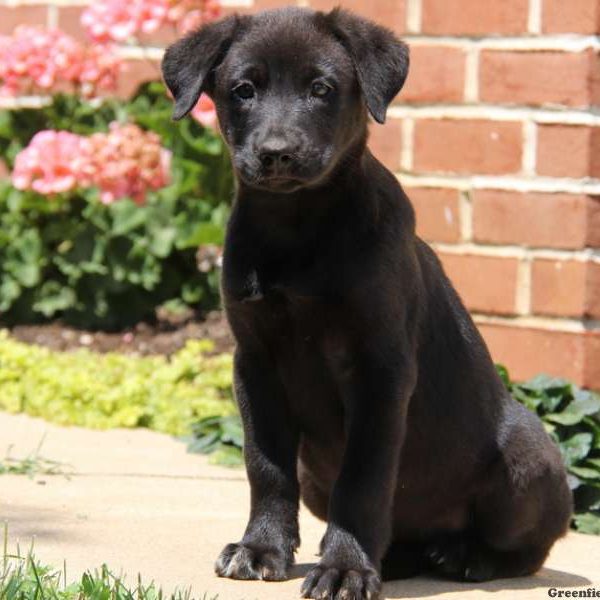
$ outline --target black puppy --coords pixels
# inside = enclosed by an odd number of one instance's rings
[[[326,14],[302,9],[284,9],[251,16],[233,16],[200,29],[168,48],[163,64],[164,79],[175,97],[174,119],[190,112],[203,90],[215,99],[222,133],[229,147],[238,183],[237,197],[227,231],[222,286],[225,308],[236,339],[235,390],[245,428],[245,457],[251,488],[250,520],[241,542],[226,546],[215,565],[218,575],[242,579],[284,580],[299,544],[297,513],[300,495],[313,513],[328,521],[319,564],[310,571],[301,589],[306,598],[369,599],[378,597],[383,577],[407,576],[427,567],[462,581],[526,575],[540,568],[554,541],[566,531],[572,504],[560,455],[537,419],[507,394],[482,339],[430,248],[415,235],[414,211],[396,179],[367,150],[367,111],[379,122],[407,78],[408,48],[385,29],[339,9]]]

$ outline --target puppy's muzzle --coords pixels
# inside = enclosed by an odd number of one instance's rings
[[[298,146],[283,138],[269,138],[260,144],[256,149],[257,156],[261,165],[264,177],[284,177],[289,175],[292,171],[297,161]]]

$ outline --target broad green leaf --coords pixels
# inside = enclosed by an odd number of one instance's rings
[[[600,535],[600,515],[589,512],[575,515],[574,522],[577,530],[582,533],[597,535]]]
[[[568,466],[572,466],[578,461],[586,457],[591,449],[593,438],[592,434],[588,433],[579,433],[560,443],[559,447],[563,455],[564,460]]]
[[[165,258],[170,254],[177,233],[175,228],[171,227],[166,227],[152,231],[149,249],[156,257]]]
[[[589,467],[585,467],[570,466],[568,471],[580,478],[587,479],[600,479],[600,469],[596,469]]]

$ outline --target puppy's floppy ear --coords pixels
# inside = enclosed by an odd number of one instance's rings
[[[377,122],[384,123],[388,106],[403,86],[408,73],[409,61],[409,53],[408,46],[402,42],[389,30],[337,7],[325,16],[328,25],[350,55],[355,67],[359,83],[369,111]]]
[[[212,89],[213,79],[213,71],[223,59],[235,37],[248,17],[240,17],[233,15],[222,20],[207,25],[194,32],[190,33],[169,47],[166,52],[162,62],[162,71],[164,80],[175,100],[175,107],[173,113],[173,119],[178,120],[187,114],[195,105],[203,91],[210,93]]]

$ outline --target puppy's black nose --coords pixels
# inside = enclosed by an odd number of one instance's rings
[[[258,152],[258,157],[262,165],[269,170],[280,171],[284,171],[291,165],[293,157],[293,150],[292,146],[282,139],[275,138],[265,141],[261,146]]]

